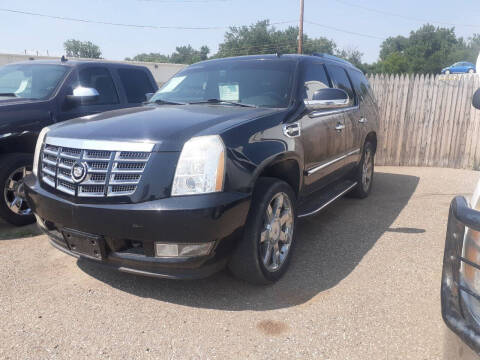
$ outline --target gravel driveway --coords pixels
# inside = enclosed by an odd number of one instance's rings
[[[442,359],[444,327],[441,317],[439,294],[445,229],[450,199],[457,194],[471,194],[478,178],[478,172],[450,169],[377,167],[373,194],[366,200],[342,199],[321,213],[299,223],[296,249],[290,269],[281,281],[270,287],[257,287],[235,280],[226,271],[202,281],[176,281],[146,278],[116,272],[85,261],[78,261],[51,247],[45,236],[38,236],[33,226],[16,230],[0,222],[0,359],[231,359]]]

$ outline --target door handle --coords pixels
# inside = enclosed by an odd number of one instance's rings
[[[364,117],[361,118],[357,121],[362,124],[366,123],[369,121]]]
[[[337,131],[337,132],[341,132],[344,128],[345,130],[345,125],[340,123],[338,123],[335,128]]]

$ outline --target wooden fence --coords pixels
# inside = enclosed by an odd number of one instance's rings
[[[370,75],[369,80],[379,105],[380,119],[379,141],[376,163],[380,165],[430,166],[476,169],[480,170],[480,110],[474,109],[471,103],[473,93],[480,85],[480,75],[409,75]]]

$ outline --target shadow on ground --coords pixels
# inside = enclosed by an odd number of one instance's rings
[[[36,224],[29,225],[27,226],[17,227],[9,224],[0,219],[0,240],[9,240],[28,237],[39,235],[41,233]]]
[[[203,308],[237,311],[242,310],[253,310],[258,311],[282,308],[303,304],[318,294],[332,288],[351,273],[384,232],[389,231],[412,233],[421,233],[424,229],[391,229],[391,225],[408,202],[415,190],[419,181],[418,177],[385,173],[375,173],[374,190],[369,198],[362,200],[345,198],[340,200],[317,215],[298,222],[296,247],[289,270],[278,283],[265,287],[253,286],[235,279],[225,271],[207,279],[194,281],[176,281],[142,277],[117,272],[86,261],[78,261],[78,266],[88,274],[116,288],[134,295],[182,305]]]

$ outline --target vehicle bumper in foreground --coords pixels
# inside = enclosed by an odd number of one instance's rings
[[[70,255],[95,261],[115,268],[121,271],[149,276],[183,279],[190,279],[206,277],[223,268],[234,245],[241,233],[246,220],[250,204],[250,195],[241,193],[221,193],[168,198],[135,204],[98,204],[74,203],[47,191],[41,187],[35,177],[31,176],[25,180],[25,191],[27,200],[36,216],[40,227],[49,237],[52,245]],[[170,257],[156,257],[155,243],[188,245],[210,243],[211,247],[208,253],[200,256]],[[91,241],[93,245],[84,247],[82,243]],[[74,237],[76,242],[71,242]]]
[[[480,229],[480,221],[479,212],[470,208],[465,198],[460,196],[453,199],[450,208],[444,254],[441,293],[442,316],[448,327],[461,338],[461,340],[477,353],[480,353],[480,330],[472,318],[462,299],[463,292],[470,292],[467,288],[461,285],[460,276],[460,267],[463,260],[462,255],[462,251],[464,238],[467,227],[479,231]]]

